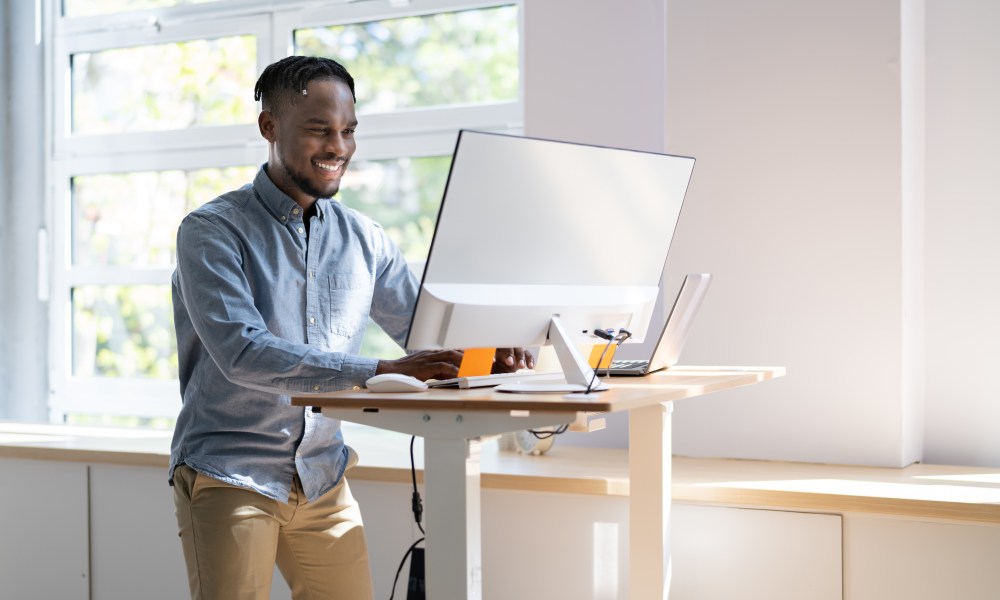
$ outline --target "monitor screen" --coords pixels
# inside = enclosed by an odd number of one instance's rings
[[[474,131],[460,131],[406,347],[410,349],[540,346],[549,343],[552,317],[558,317],[572,342],[600,341],[590,333],[595,329],[627,329],[641,342],[650,321],[664,264],[693,168],[694,158]]]

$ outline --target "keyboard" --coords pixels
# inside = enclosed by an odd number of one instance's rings
[[[645,360],[612,360],[610,367],[610,375],[643,375],[647,374],[649,366],[649,361]],[[599,368],[598,373],[602,372]]]
[[[564,377],[561,372],[551,373],[538,373],[528,370],[516,372],[464,377],[441,380],[430,380],[426,382],[429,387],[459,388],[466,389],[485,387],[491,387],[506,383],[539,383],[545,381],[563,381]]]
[[[611,369],[629,369],[644,368],[648,366],[648,360],[614,360],[611,364]]]

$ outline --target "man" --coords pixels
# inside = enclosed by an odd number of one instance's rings
[[[263,103],[257,124],[269,147],[268,159],[252,183],[209,202],[183,219],[177,238],[178,263],[173,278],[173,297],[183,403],[172,442],[170,474],[192,598],[268,598],[275,562],[297,598],[364,599],[373,597],[361,516],[343,473],[356,459],[344,442],[338,421],[289,405],[292,394],[333,391],[359,385],[375,374],[394,371],[423,379],[455,377],[462,354],[458,351],[423,351],[392,361],[357,356],[369,315],[398,343],[405,339],[419,286],[400,253],[379,225],[332,200],[354,152],[357,122],[353,78],[340,64],[328,59],[295,56],[268,66],[256,84],[255,97]],[[494,370],[503,371],[532,366],[532,355],[519,349],[501,349]]]

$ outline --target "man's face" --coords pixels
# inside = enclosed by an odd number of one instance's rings
[[[357,123],[354,101],[349,87],[341,81],[329,79],[309,81],[306,95],[296,98],[285,105],[278,116],[266,111],[260,113],[259,124],[261,133],[270,143],[268,166],[268,174],[277,187],[302,206],[308,208],[318,198],[332,197],[338,190],[341,178],[356,148],[354,133]]]

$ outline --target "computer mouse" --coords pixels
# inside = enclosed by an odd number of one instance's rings
[[[384,373],[369,378],[366,382],[367,389],[371,392],[414,392],[425,391],[429,388],[426,383],[414,377],[408,375],[397,373]]]

